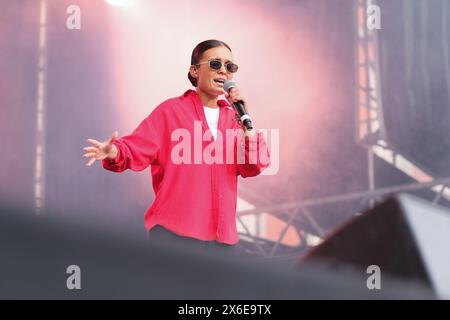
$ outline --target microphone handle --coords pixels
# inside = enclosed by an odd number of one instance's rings
[[[249,131],[253,130],[253,127],[252,122],[248,114],[246,114],[245,109],[242,102],[240,101],[238,101],[233,104],[239,116],[239,118],[243,124],[247,131]]]
[[[253,128],[252,121],[249,119],[245,119],[243,122],[244,125],[247,131],[249,131],[253,130]]]

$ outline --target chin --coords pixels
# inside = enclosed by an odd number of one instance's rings
[[[210,92],[209,90],[210,94],[219,96],[220,95],[224,94],[223,93],[220,89],[215,88],[211,88]]]

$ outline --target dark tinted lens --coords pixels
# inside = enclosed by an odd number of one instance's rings
[[[237,65],[233,63],[228,63],[226,66],[227,71],[231,73],[233,73],[237,72],[238,69],[238,65]]]
[[[211,60],[210,63],[210,68],[214,70],[221,70],[219,69],[223,66],[222,65],[221,61],[215,60]]]

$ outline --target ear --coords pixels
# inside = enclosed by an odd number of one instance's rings
[[[197,78],[198,76],[198,71],[196,66],[192,65],[191,64],[189,71],[190,75],[194,78]]]

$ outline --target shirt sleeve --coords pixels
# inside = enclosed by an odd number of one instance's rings
[[[259,132],[252,137],[242,135],[238,138],[237,145],[237,164],[238,174],[245,178],[259,175],[262,171],[270,165],[270,151],[267,145],[266,140],[262,132]]]
[[[121,172],[127,169],[130,169],[134,171],[141,171],[148,167],[151,164],[158,162],[161,144],[159,122],[156,113],[152,113],[145,119],[139,125],[131,134],[117,139],[114,143],[118,151],[117,157],[113,160],[103,159],[102,164],[104,169],[115,172]]]

